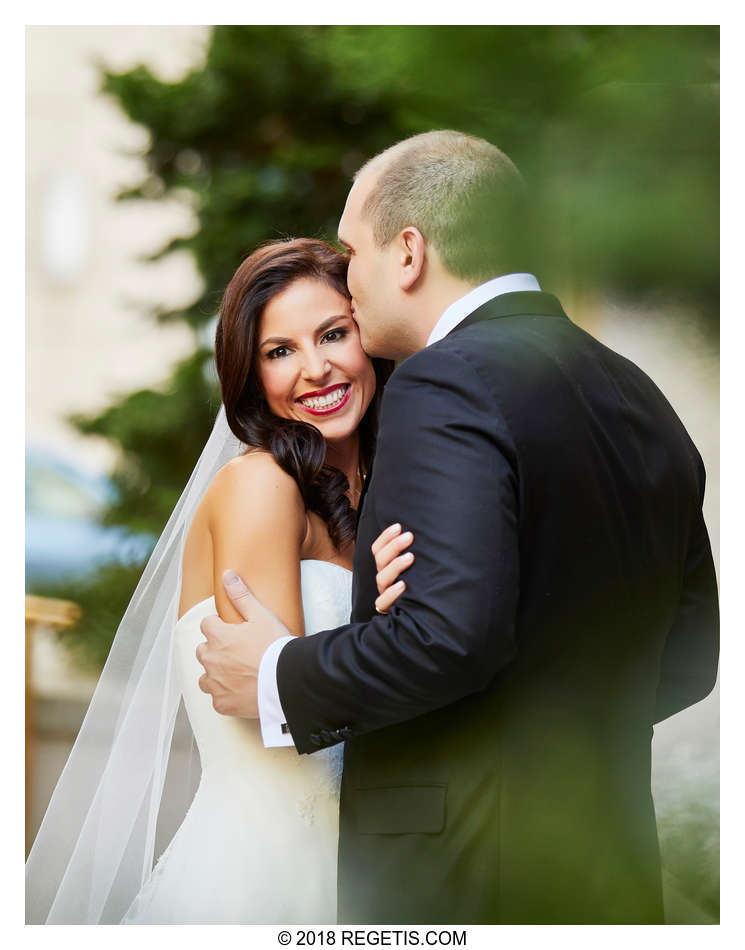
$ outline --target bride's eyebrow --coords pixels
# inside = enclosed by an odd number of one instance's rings
[[[351,319],[348,313],[344,313],[336,315],[330,317],[325,320],[317,327],[316,332],[318,334],[322,333],[330,327],[339,321]]]
[[[340,321],[352,319],[347,313],[337,314],[324,320],[316,329],[316,334],[320,334],[332,326]],[[260,348],[270,345],[275,346],[286,345],[292,342],[291,338],[277,337],[268,337],[260,343]]]
[[[292,342],[290,338],[274,337],[269,337],[261,342],[259,348],[262,349],[267,346],[272,345],[270,346],[286,345]]]

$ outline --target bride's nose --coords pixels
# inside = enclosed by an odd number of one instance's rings
[[[321,380],[328,375],[330,368],[330,363],[323,353],[315,349],[304,354],[301,371],[304,378],[310,380]]]

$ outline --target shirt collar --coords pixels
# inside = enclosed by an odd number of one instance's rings
[[[450,305],[441,316],[433,328],[427,341],[426,347],[442,339],[471,313],[493,298],[506,293],[541,290],[539,283],[533,275],[526,273],[517,273],[496,277],[476,287]]]

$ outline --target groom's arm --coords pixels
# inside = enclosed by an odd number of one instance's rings
[[[278,655],[277,678],[280,700],[297,750],[308,753],[351,735],[364,733],[421,715],[486,687],[497,671],[515,656],[514,625],[518,586],[517,487],[513,449],[494,397],[470,363],[448,348],[432,347],[413,356],[397,369],[385,389],[375,465],[375,491],[365,504],[374,504],[377,524],[399,521],[414,533],[416,561],[407,572],[407,590],[388,614],[287,643]]]
[[[654,721],[659,722],[704,698],[710,693],[716,682],[719,651],[719,617],[717,583],[712,553],[701,507],[699,507],[693,523],[684,570],[680,603],[666,640],[661,660]],[[696,452],[699,472],[700,504],[703,504],[705,477],[703,463]]]
[[[286,636],[276,640],[267,648],[260,661],[257,678],[257,706],[263,745],[268,748],[294,745],[293,738],[289,730],[278,692],[276,668],[279,654],[286,643],[292,640],[293,636]]]

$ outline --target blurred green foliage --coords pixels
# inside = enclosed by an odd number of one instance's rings
[[[597,287],[626,296],[684,301],[714,337],[718,328],[719,128],[718,99],[719,32],[717,27],[568,26],[564,27],[434,26],[220,26],[212,30],[205,61],[178,82],[163,82],[143,66],[118,74],[104,71],[103,91],[117,101],[127,116],[150,132],[143,180],[120,199],[151,202],[178,196],[196,210],[199,225],[192,234],[176,236],[153,257],[184,249],[191,253],[204,283],[201,295],[184,310],[155,312],[157,321],[184,321],[194,330],[195,350],[159,389],[132,393],[96,416],[73,419],[80,431],[105,437],[118,448],[120,461],[113,475],[121,498],[107,513],[107,521],[158,534],[162,529],[204,444],[219,405],[209,336],[222,292],[239,262],[262,241],[287,234],[334,238],[352,173],[369,157],[405,136],[434,128],[455,128],[483,136],[501,147],[519,166],[533,194],[536,219],[535,269],[545,290]],[[64,637],[83,663],[100,667],[142,569],[108,567],[84,584],[40,591],[76,600],[84,609],[83,621]],[[709,819],[663,830],[663,854],[716,914],[718,882],[711,859],[701,868],[697,835],[710,835]]]
[[[83,670],[98,672],[102,669],[108,655],[114,635],[142,572],[143,565],[108,564],[99,568],[94,574],[79,580],[45,585],[40,591],[43,595],[73,601],[82,607],[82,616],[72,627],[57,629],[57,637],[66,648],[74,662]]]
[[[211,359],[210,350],[200,346],[192,356],[178,364],[162,391],[148,389],[132,392],[97,416],[74,415],[70,419],[83,434],[103,436],[113,441],[123,450],[112,474],[117,497],[104,514],[103,523],[125,525],[134,532],[159,533],[170,515],[193,467],[201,452],[220,406],[220,398],[213,382],[205,373],[205,361]]]

